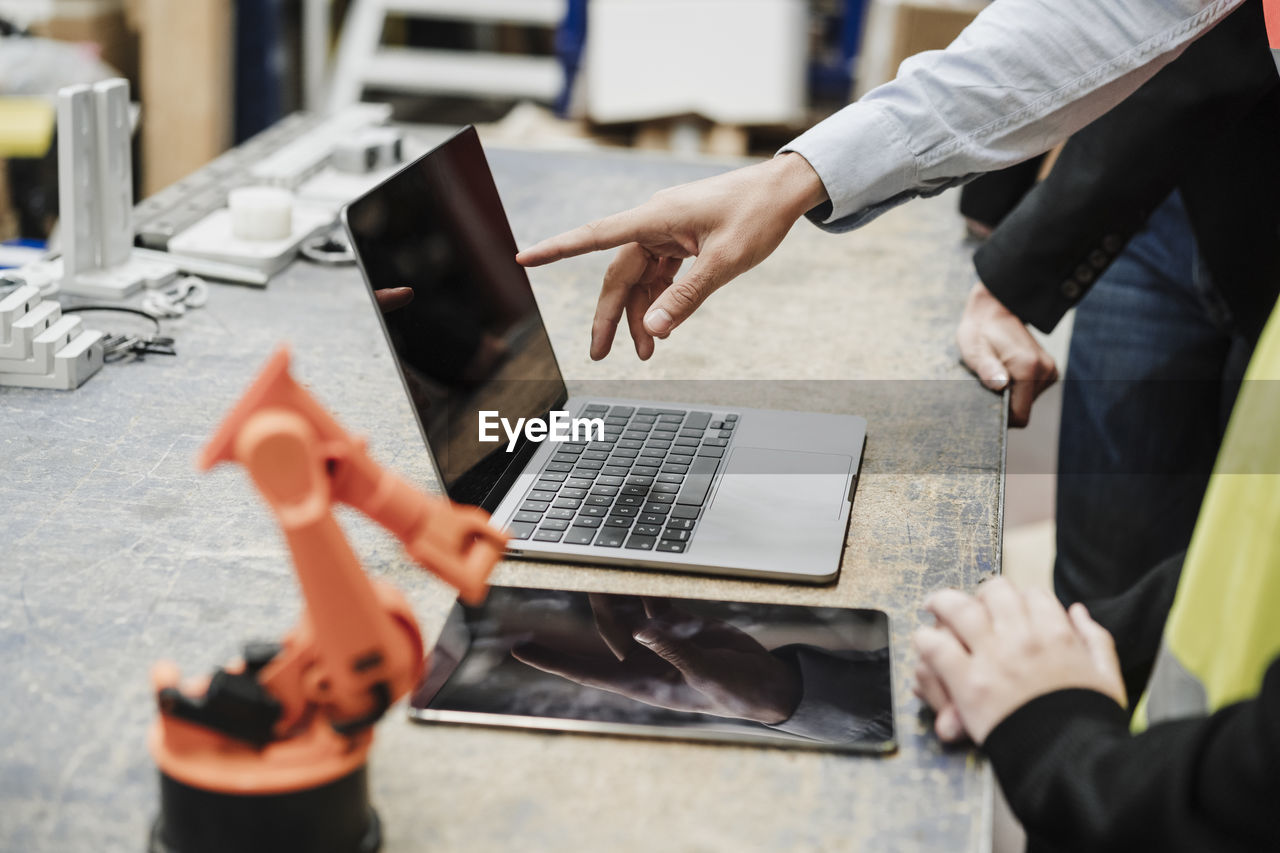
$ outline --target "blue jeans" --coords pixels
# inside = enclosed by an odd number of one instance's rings
[[[1187,548],[1220,441],[1254,343],[1231,331],[1231,315],[1201,263],[1184,206],[1176,191],[1152,214],[1145,227],[1103,275],[1077,309],[1064,387],[1058,463],[1056,593],[1064,603],[1113,596],[1127,589],[1160,560]]]

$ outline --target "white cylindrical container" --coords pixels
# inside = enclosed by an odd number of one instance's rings
[[[230,191],[228,198],[232,235],[237,239],[249,241],[274,241],[288,239],[292,233],[293,195],[288,190],[271,187],[242,187]]]

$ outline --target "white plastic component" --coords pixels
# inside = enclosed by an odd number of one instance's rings
[[[395,163],[386,168],[364,173],[341,171],[332,163],[297,188],[296,197],[299,203],[324,205],[332,209],[335,220],[341,207],[366,193],[388,178],[401,168],[402,163]],[[401,148],[401,159],[405,161],[412,160],[426,151],[427,147],[418,140],[405,136]],[[338,157],[336,150],[334,160]]]
[[[311,132],[274,152],[252,168],[251,177],[263,183],[293,189],[324,166],[328,161],[336,144],[362,128],[385,123],[391,118],[392,108],[385,104],[358,104],[343,109]]]
[[[74,281],[64,281],[64,288],[67,292],[75,295],[105,299],[124,299],[141,290],[143,281],[131,271],[117,269],[115,270],[101,270],[79,274]]]
[[[8,359],[0,360],[0,371],[8,373],[41,374],[51,373],[53,369],[53,360],[55,353],[68,345],[81,332],[82,322],[80,317],[67,315],[60,318],[32,339],[30,356],[24,359]]]
[[[109,268],[124,264],[129,258],[133,240],[132,212],[133,204],[128,82],[122,79],[102,81],[94,86],[96,117],[99,199],[100,254],[97,266]]]
[[[331,163],[333,168],[345,173],[362,174],[393,168],[403,162],[404,134],[396,128],[383,127],[365,129],[354,134],[351,139],[340,142],[333,151]]]
[[[156,316],[163,318],[174,318],[184,316],[188,310],[202,307],[207,304],[208,294],[208,285],[197,276],[186,276],[170,287],[151,291],[142,300],[142,309]]]
[[[75,390],[103,367],[104,353],[102,345],[103,333],[99,331],[84,331],[54,354],[50,372],[45,374],[29,374],[5,372],[6,362],[0,361],[0,385],[61,390]]]
[[[79,386],[102,367],[104,356],[101,331],[84,331],[80,317],[62,316],[60,304],[53,301],[41,301],[37,288],[26,284],[0,301],[0,370],[0,385],[71,390]]]
[[[61,317],[61,309],[59,303],[52,301],[44,301],[37,304],[23,315],[15,318],[9,326],[9,341],[0,346],[0,360],[24,360],[30,357],[32,341]]]
[[[73,280],[63,279],[62,289],[69,294],[104,299],[123,299],[141,290],[144,286],[152,288],[162,287],[174,281],[179,273],[178,267],[171,263],[131,257],[127,262],[111,268],[82,273]]]
[[[355,174],[326,168],[299,187],[297,196],[300,203],[323,205],[331,210],[335,219],[343,205],[363,195],[393,174],[396,168],[363,174]]]
[[[130,162],[128,84],[121,78],[89,86],[74,86],[60,90],[58,97],[59,173],[60,212],[62,217],[62,290],[70,294],[113,299],[125,298],[140,289],[146,281],[168,282],[177,272],[165,273],[132,259],[132,171]]]
[[[272,274],[286,266],[295,256],[302,242],[333,223],[335,214],[332,208],[318,205],[298,203],[294,206],[292,220],[292,233],[282,240],[240,240],[233,235],[230,210],[222,209],[214,212],[189,229],[169,240],[169,249],[176,254],[248,267]]]
[[[146,287],[152,289],[161,288],[167,286],[176,280],[181,272],[180,268],[176,263],[166,260],[146,258],[135,255],[129,263],[136,268],[141,276]]]
[[[6,271],[5,277],[11,280],[16,280],[21,282],[25,285],[37,288],[41,296],[48,297],[59,291],[63,274],[63,263],[61,258],[30,263],[16,269]]]
[[[59,197],[61,246],[65,275],[74,277],[78,272],[97,269],[100,254],[98,161],[96,153],[97,137],[95,118],[95,100],[91,86],[80,85],[64,88],[58,94]]]
[[[723,124],[801,123],[805,118],[809,25],[807,0],[592,0],[588,22],[585,63],[586,107],[589,119],[599,122],[621,122],[671,117],[694,113]]]
[[[11,328],[14,321],[27,313],[42,300],[38,287],[28,284],[19,287],[0,301],[0,345],[7,344],[12,338]]]
[[[232,235],[238,240],[255,242],[262,241],[280,241],[288,238],[293,231],[292,220],[294,201],[292,193],[284,189],[273,187],[242,187],[231,191],[228,196]]]
[[[254,286],[263,287],[269,283],[269,277],[262,271],[232,264],[214,262],[207,259],[188,257],[166,252],[134,248],[134,258],[158,261],[172,265],[177,269],[178,273]]]

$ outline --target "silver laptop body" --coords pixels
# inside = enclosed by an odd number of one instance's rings
[[[692,506],[671,503],[667,514],[683,509],[698,512],[684,548],[678,552],[662,550],[661,532],[653,544],[634,532],[649,525],[634,524],[620,547],[601,547],[542,541],[531,538],[511,542],[511,555],[562,561],[697,572],[810,583],[832,582],[838,575],[865,438],[865,422],[861,417],[629,400],[570,397],[564,408],[578,417],[588,405],[709,413],[715,421],[734,414],[739,418],[710,482],[704,503]],[[509,526],[559,450],[553,443],[544,442],[494,512],[495,523]],[[635,516],[641,521],[653,513],[646,513],[647,501]],[[629,547],[634,536],[640,547]]]
[[[860,417],[638,400],[568,397],[525,272],[514,262],[515,244],[475,130],[468,127],[345,208],[342,215],[370,291],[411,286],[414,300],[379,316],[440,480],[451,499],[483,506],[514,536],[508,551],[516,557],[825,584],[837,578],[865,442],[866,422]],[[490,408],[504,416],[534,417],[564,410],[572,418],[600,418],[608,432],[576,441],[480,442],[480,410]]]

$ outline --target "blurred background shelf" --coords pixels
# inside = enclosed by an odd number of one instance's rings
[[[566,71],[555,57],[519,55],[483,49],[468,51],[413,46],[391,47],[383,44],[389,21],[394,15],[415,21],[446,21],[474,25],[500,24],[555,29],[567,18],[569,3],[564,0],[469,0],[352,0],[340,41],[328,105],[334,111],[358,101],[367,87],[418,93],[458,94],[491,97],[531,98],[551,102],[562,96],[567,83]]]
[[[564,86],[564,73],[558,62],[548,58],[510,55],[460,55],[455,51],[415,48],[383,47],[365,62],[360,79],[362,85],[413,93],[522,98],[552,102],[559,96]]]
[[[51,97],[58,87],[122,74],[131,80],[142,107],[136,173],[143,196],[172,184],[298,109],[321,113],[361,100],[390,103],[400,122],[479,125],[488,140],[541,147],[622,146],[724,156],[768,155],[803,129],[848,103],[852,95],[891,75],[901,60],[919,50],[943,47],[985,3],[980,0],[0,0],[0,21],[10,21],[34,37],[5,39],[11,69],[0,54],[0,97]],[[35,236],[57,213],[45,183],[57,169],[52,152],[8,161],[9,190],[31,209],[18,218],[23,236]],[[55,42],[79,58],[46,66],[15,59],[18,43]]]

